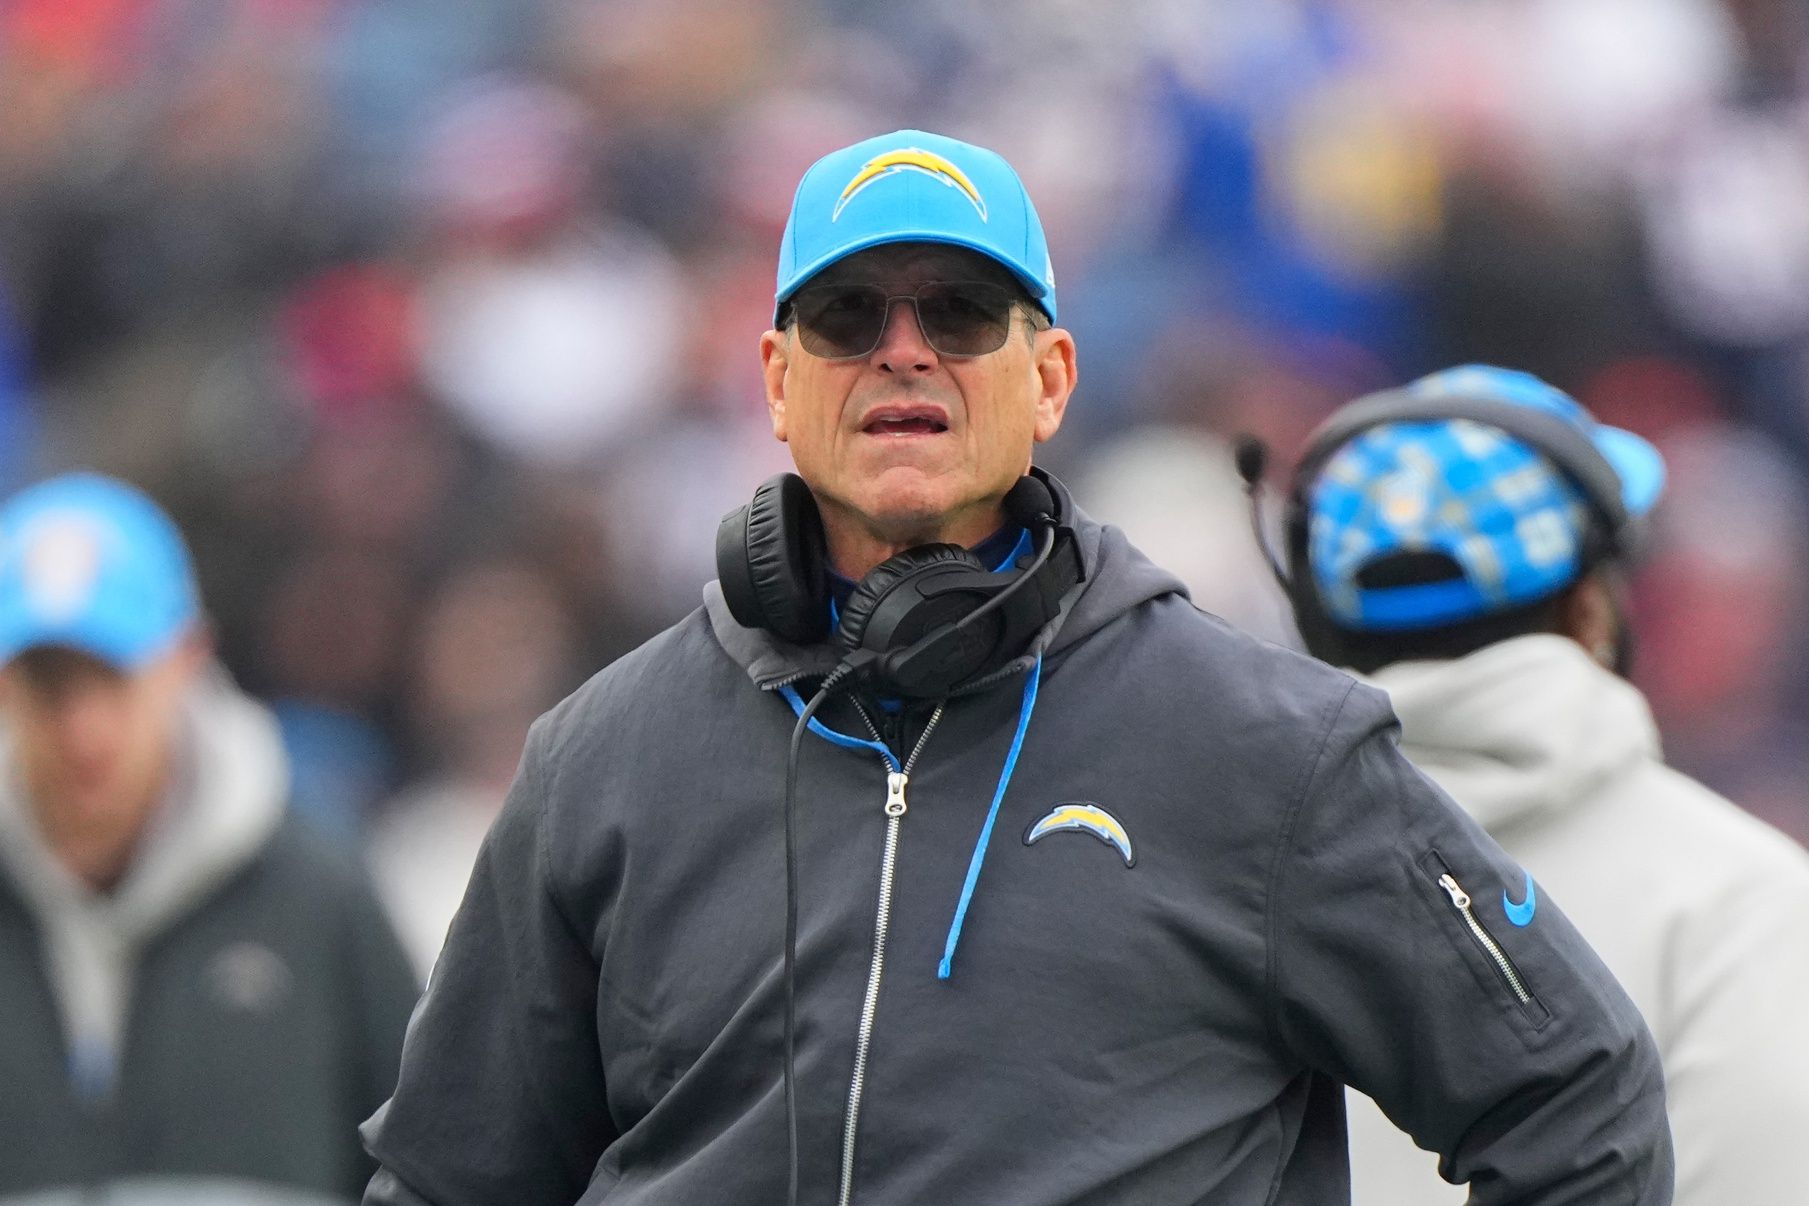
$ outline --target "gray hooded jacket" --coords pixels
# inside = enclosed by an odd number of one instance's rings
[[[1040,674],[951,699],[912,766],[904,815],[887,817],[889,757],[845,741],[805,739],[799,770],[798,1077],[802,1202],[875,1206],[1178,1206],[1201,1203],[1326,1206],[1348,1195],[1341,1081],[1362,1086],[1474,1188],[1475,1203],[1669,1203],[1672,1172],[1660,1074],[1650,1036],[1620,988],[1550,901],[1527,926],[1509,924],[1501,901],[1524,877],[1491,840],[1399,756],[1385,698],[1322,665],[1251,639],[1200,612],[1114,529],[1078,521],[1087,581],[1066,615],[1042,635]],[[382,1168],[365,1197],[374,1206],[688,1206],[783,1203],[788,1166],[782,1076],[783,781],[794,715],[782,687],[809,685],[835,662],[829,650],[795,648],[734,624],[713,584],[702,609],[604,671],[536,725],[510,798],[487,842],[409,1038],[397,1093],[365,1130]],[[826,709],[823,733],[865,734],[851,703]],[[939,974],[968,880],[975,880],[947,978]],[[876,957],[877,912],[889,923],[882,961]],[[881,866],[895,842],[888,911]]]

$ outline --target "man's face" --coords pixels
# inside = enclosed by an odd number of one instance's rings
[[[135,671],[125,672],[82,652],[51,646],[27,650],[0,670],[0,714],[9,726],[23,787],[46,840],[72,872],[98,886],[110,886],[124,870],[144,826],[166,787],[183,699],[204,657],[199,640],[186,642]]]
[[[893,302],[878,346],[868,355],[844,360],[824,359],[804,348],[796,331],[768,332],[761,345],[773,433],[788,444],[799,474],[809,483],[829,523],[852,522],[876,540],[901,546],[933,540],[974,544],[997,527],[999,499],[1030,465],[1032,447],[1057,431],[1075,382],[1074,341],[1061,329],[1026,333],[1026,316],[1015,309],[1004,345],[989,354],[959,357],[940,355],[927,342],[909,302]],[[808,285],[869,284],[901,296],[931,282],[1011,282],[1011,275],[993,260],[964,249],[928,244],[894,244],[851,255],[819,273]]]

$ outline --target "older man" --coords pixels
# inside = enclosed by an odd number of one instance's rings
[[[274,721],[214,667],[187,554],[175,526],[145,495],[119,481],[75,473],[31,487],[0,507],[0,1086],[0,1194],[61,1188],[95,1194],[128,1182],[169,1200],[200,1201],[209,1192],[243,1202],[281,1187],[342,1200],[355,1197],[371,1170],[355,1139],[356,1121],[390,1089],[415,988],[406,960],[353,857],[318,838],[286,810],[287,769]]]
[[[700,610],[606,670],[538,724],[413,1026],[396,1095],[365,1132],[382,1165],[368,1203],[1023,1203],[1332,1203],[1348,1194],[1340,1081],[1366,1086],[1475,1182],[1478,1203],[1669,1202],[1671,1171],[1661,1085],[1650,1038],[1617,985],[1555,910],[1485,949],[1447,882],[1485,895],[1521,872],[1394,751],[1386,703],[1338,673],[1241,636],[1193,609],[1176,581],[1075,509],[1059,483],[1031,469],[1033,447],[1057,432],[1076,381],[1074,338],[1060,327],[1044,235],[1016,173],[989,150],[908,130],[833,152],[803,177],[781,248],[776,323],[759,344],[773,426],[799,470],[768,482],[718,533],[718,576]]]

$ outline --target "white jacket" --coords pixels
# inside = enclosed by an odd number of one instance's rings
[[[1539,897],[1557,902],[1608,964],[1643,1012],[1663,1055],[1677,1162],[1676,1206],[1709,1206],[1809,1202],[1802,1146],[1809,1133],[1809,856],[1797,844],[1661,762],[1656,730],[1643,697],[1566,637],[1535,635],[1505,641],[1455,661],[1396,664],[1371,680],[1389,693],[1402,724],[1402,751],[1480,822],[1533,877]],[[1367,1099],[1350,1095],[1354,1206],[1406,1206],[1463,1201],[1463,1192],[1438,1178],[1434,1157],[1416,1148]]]

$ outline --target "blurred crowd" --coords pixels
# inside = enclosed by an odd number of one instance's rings
[[[823,151],[901,125],[937,129],[999,149],[1041,200],[1068,326],[1081,345],[1082,388],[1045,460],[1082,502],[1186,577],[1203,606],[1283,641],[1286,610],[1254,546],[1228,440],[1252,431],[1286,456],[1336,403],[1452,363],[1479,360],[1534,371],[1663,449],[1672,480],[1632,594],[1641,644],[1634,677],[1654,701],[1670,761],[1806,841],[1809,823],[1809,9],[1796,0],[1016,0],[988,5],[799,0],[9,0],[0,14],[0,488],[83,464],[136,480],[169,506],[190,535],[224,663],[277,713],[296,772],[296,803],[366,848],[417,952],[431,952],[533,718],[602,665],[697,605],[718,518],[789,461],[769,432],[755,356],[793,181]]]

